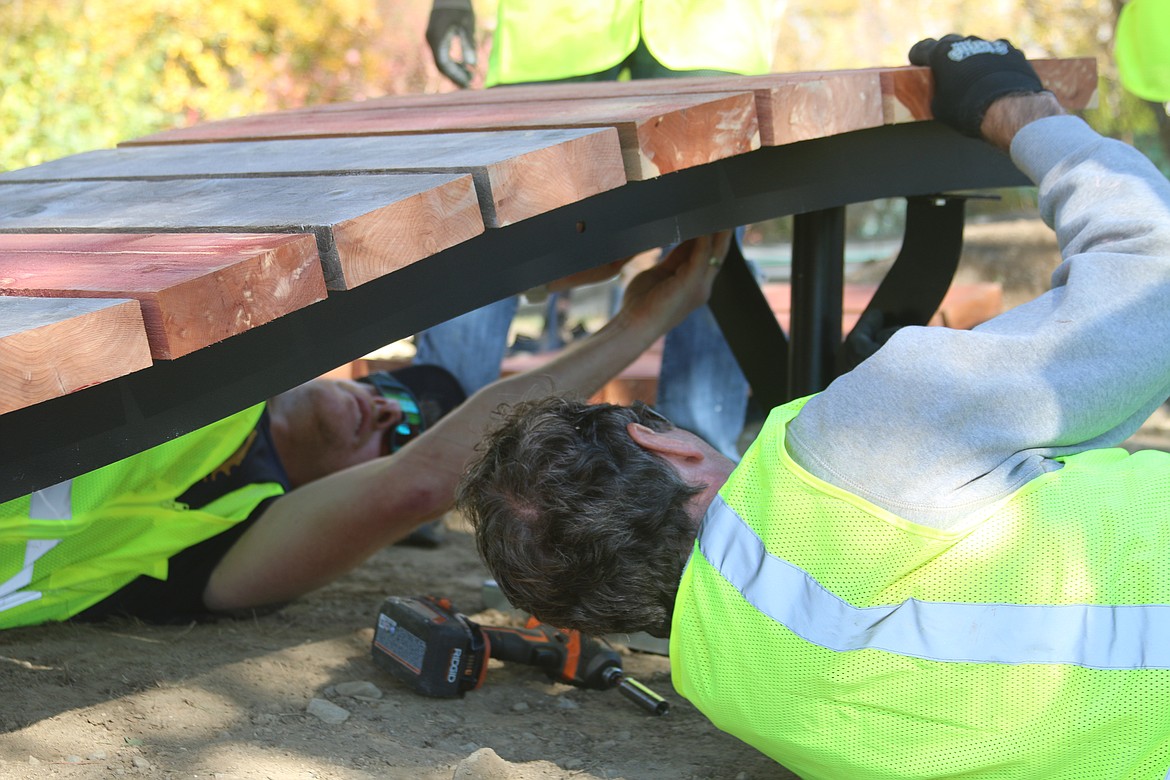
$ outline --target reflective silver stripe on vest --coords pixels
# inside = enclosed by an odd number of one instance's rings
[[[31,539],[26,542],[22,568],[6,581],[0,583],[0,612],[34,601],[42,597],[41,591],[23,590],[32,580],[34,567],[37,561],[57,545],[61,539]],[[66,481],[33,493],[30,497],[29,514],[30,519],[57,520],[67,520],[72,518],[71,488],[72,480]]]
[[[753,607],[809,642],[837,651],[875,649],[925,659],[951,662],[1068,664],[1099,669],[1170,669],[1170,605],[1027,605],[930,602],[911,599],[892,605],[857,608],[831,593],[804,570],[767,552],[758,535],[719,497],[708,510],[699,535],[699,549],[715,569],[735,587]]]
[[[35,492],[30,495],[29,517],[33,519],[62,520],[72,519],[72,507],[71,496],[72,480],[66,480],[55,485]]]

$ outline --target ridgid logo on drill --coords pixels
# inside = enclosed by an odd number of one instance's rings
[[[1007,54],[1009,49],[1006,41],[1000,40],[992,41],[977,40],[973,41],[961,41],[954,43],[946,56],[953,61],[960,62],[971,56],[979,54],[990,54],[1003,55]]]
[[[453,683],[457,680],[460,660],[463,652],[461,648],[455,648],[452,653],[447,676],[447,683]]]

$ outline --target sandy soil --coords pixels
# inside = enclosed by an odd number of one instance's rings
[[[484,610],[482,584],[487,574],[476,557],[470,536],[456,518],[450,518],[446,543],[436,550],[396,547],[383,551],[345,579],[272,615],[171,628],[119,622],[95,626],[59,625],[0,632],[0,778],[106,778],[113,777],[342,780],[414,778],[517,780],[583,778],[647,780],[791,778],[790,773],[711,725],[671,689],[667,657],[624,650],[623,668],[669,700],[673,708],[664,718],[646,714],[614,691],[589,691],[554,683],[536,668],[492,662],[484,686],[460,699],[431,699],[416,695],[371,662],[371,642],[377,609],[388,595],[434,594],[449,597],[464,612],[486,624],[506,622],[507,615]],[[1003,281],[1009,301],[1020,289],[1045,283],[1055,248],[1036,225],[1011,224],[991,229],[973,225],[966,279]],[[1145,446],[1165,443],[1170,425],[1163,414],[1141,436]],[[317,715],[315,699],[337,706],[340,722],[328,722]],[[1022,243],[1036,246],[1031,255],[1008,250]]]
[[[371,643],[376,612],[386,596],[430,593],[450,597],[458,608],[484,624],[507,623],[507,614],[483,610],[482,582],[488,576],[476,557],[472,539],[461,523],[450,519],[445,543],[436,550],[396,547],[385,550],[343,580],[272,615],[200,625],[164,627],[127,623],[49,626],[0,632],[0,778],[103,778],[116,777],[347,780],[371,778],[483,778],[525,780],[560,778],[755,778],[790,777],[757,752],[717,730],[670,689],[667,657],[623,650],[623,669],[668,699],[672,710],[661,718],[645,713],[615,691],[590,691],[552,682],[537,668],[491,661],[485,685],[459,699],[431,699],[416,694],[371,662]],[[349,714],[342,723],[328,723],[308,711],[314,699],[329,701]]]

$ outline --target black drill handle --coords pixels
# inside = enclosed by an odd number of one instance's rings
[[[558,641],[554,632],[539,628],[491,627],[479,625],[479,629],[487,641],[488,656],[505,662],[510,661],[538,667],[550,672],[559,672],[563,666],[566,653],[562,643]]]
[[[478,626],[488,648],[488,657],[532,665],[544,669],[548,676],[557,681],[584,688],[603,690],[616,686],[618,682],[609,675],[614,668],[620,673],[620,657],[611,647],[575,631],[563,631],[535,621],[526,628]]]
[[[669,703],[642,683],[623,674],[618,653],[603,643],[579,633],[560,631],[540,622],[528,628],[485,626],[469,622],[483,639],[485,647],[484,664],[489,657],[543,668],[550,678],[580,687],[601,690],[617,687],[623,696],[651,714],[664,715],[669,712]]]

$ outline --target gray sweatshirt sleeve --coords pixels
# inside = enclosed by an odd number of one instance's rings
[[[960,525],[966,516],[1059,464],[1050,458],[1123,442],[1170,393],[1170,184],[1144,156],[1125,144],[1102,137],[1074,116],[1059,116],[1032,122],[1016,135],[1011,150],[1013,161],[1038,184],[1041,216],[1056,232],[1063,258],[1047,293],[967,332],[934,327],[902,328],[880,351],[812,400],[788,428],[789,450],[796,461],[813,474],[908,519],[942,528]]]

